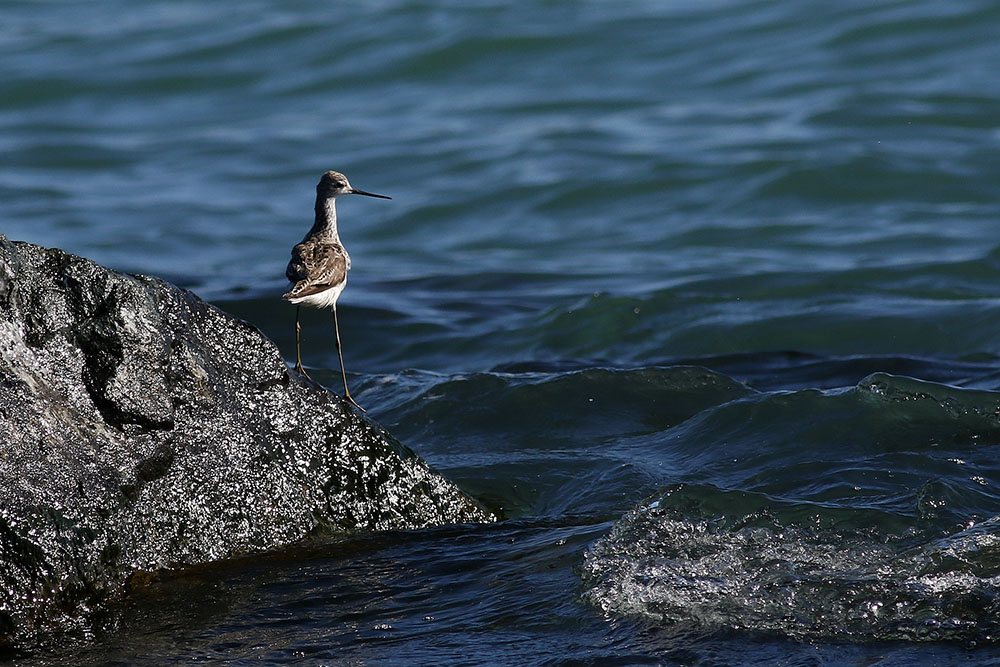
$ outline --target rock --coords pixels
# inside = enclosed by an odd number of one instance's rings
[[[343,399],[290,373],[277,348],[255,328],[203,302],[191,293],[152,277],[123,275],[61,251],[8,240],[0,234],[0,644],[16,647],[53,630],[86,629],[92,612],[124,593],[133,575],[277,547],[318,532],[411,529],[438,524],[492,521],[493,517],[381,429],[352,410]]]

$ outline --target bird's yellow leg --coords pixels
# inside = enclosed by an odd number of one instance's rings
[[[345,398],[348,400],[363,412],[367,411],[357,403],[351,396],[349,392],[346,376],[339,333],[339,325],[337,315],[336,305],[334,303],[333,310],[333,314],[335,325],[336,344],[341,367],[343,380],[345,391]]]
[[[300,306],[296,306],[296,319],[295,323],[296,337],[296,360],[295,370],[309,379],[312,379],[305,370],[302,365],[300,339],[300,332],[301,330],[299,318],[300,310]]]

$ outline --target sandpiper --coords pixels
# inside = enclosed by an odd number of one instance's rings
[[[351,267],[351,259],[339,238],[337,226],[336,198],[347,193],[387,199],[392,197],[367,192],[353,188],[345,176],[337,171],[327,171],[322,177],[317,187],[314,224],[303,240],[291,250],[292,257],[286,269],[286,276],[293,284],[291,290],[283,295],[284,299],[296,305],[296,360],[295,370],[309,378],[301,363],[299,309],[302,304],[318,308],[332,307],[333,312],[337,349],[340,361],[346,398],[363,411],[349,393],[341,348],[336,307],[337,301],[347,282],[347,273]]]

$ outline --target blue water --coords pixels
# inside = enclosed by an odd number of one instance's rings
[[[5,3],[0,23],[0,231],[12,238],[62,248],[124,271],[161,275],[251,322],[294,358],[293,310],[280,300],[289,250],[311,225],[315,183],[327,168],[344,171],[355,186],[394,198],[340,200],[341,233],[355,263],[338,312],[353,394],[375,420],[508,520],[493,526],[444,528],[409,534],[324,538],[277,553],[171,574],[106,614],[88,635],[58,638],[31,658],[53,664],[281,663],[312,664],[891,664],[1000,663],[1000,159],[1000,8],[994,3],[756,1],[517,3],[397,0],[327,6],[304,2],[128,3],[51,0]],[[303,315],[304,361],[313,376],[338,391],[339,371],[328,312]]]

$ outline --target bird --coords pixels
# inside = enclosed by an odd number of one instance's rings
[[[296,306],[296,371],[311,380],[302,365],[301,356],[299,311],[302,305],[323,309],[332,308],[335,327],[336,344],[343,378],[345,398],[361,410],[366,411],[350,396],[342,353],[336,307],[338,299],[347,283],[347,274],[351,267],[351,259],[338,234],[336,205],[337,198],[344,195],[353,194],[385,199],[390,197],[353,188],[344,174],[336,171],[328,171],[322,175],[317,187],[314,224],[302,241],[292,248],[291,257],[286,270],[286,276],[293,286],[282,298]]]

